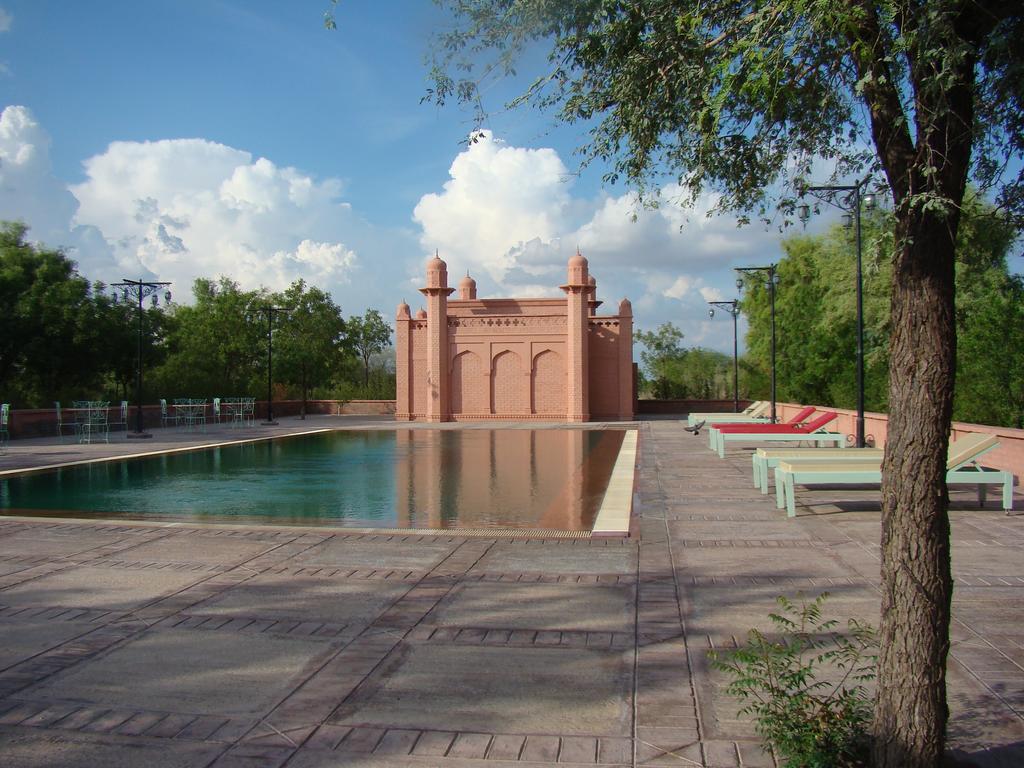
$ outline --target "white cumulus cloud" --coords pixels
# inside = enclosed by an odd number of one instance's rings
[[[111,249],[99,231],[92,227],[72,225],[72,220],[78,206],[76,198],[53,173],[49,154],[50,138],[28,108],[21,106],[8,106],[0,114],[0,217],[6,220],[19,220],[29,227],[28,240],[50,247],[62,247],[79,263],[84,273],[91,277],[90,268],[105,269],[114,265]]]
[[[466,269],[485,272],[500,285],[509,271],[519,267],[536,267],[537,254],[545,249],[564,227],[565,210],[570,201],[567,169],[556,152],[550,148],[530,149],[509,146],[483,130],[453,161],[442,192],[425,194],[414,208],[413,218],[422,228],[420,241],[426,253],[438,250],[454,271]]]
[[[299,277],[318,285],[346,284],[358,260],[355,251],[340,240],[338,222],[351,208],[338,199],[342,185],[332,178],[321,182],[292,168],[278,166],[266,158],[254,158],[248,152],[202,139],[179,139],[148,142],[112,142],[105,152],[84,161],[86,180],[70,188],[80,203],[75,221],[96,226],[113,245],[116,257],[125,269],[137,265],[146,272],[188,286],[196,277],[226,275],[248,289],[263,286],[280,290]]]

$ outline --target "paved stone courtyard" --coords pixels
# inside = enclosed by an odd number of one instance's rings
[[[642,421],[635,535],[628,539],[552,539],[356,533],[323,529],[97,523],[0,518],[0,762],[7,768],[46,766],[286,766],[290,768],[543,765],[773,767],[724,689],[723,676],[709,669],[708,650],[735,645],[752,626],[765,627],[776,596],[830,592],[835,617],[878,621],[878,490],[803,490],[797,519],[790,520],[752,486],[749,452],[736,446],[721,461],[677,421]],[[994,502],[979,510],[971,492],[956,492],[953,507],[955,596],[950,665],[950,744],[967,763],[987,767],[1024,765],[1024,516],[1005,517]],[[0,468],[135,449],[122,439],[108,446],[72,446],[43,441],[15,441]],[[319,426],[389,428],[395,425],[323,417],[304,422],[281,420],[281,433]],[[229,434],[199,436],[161,434],[153,443],[224,440]]]

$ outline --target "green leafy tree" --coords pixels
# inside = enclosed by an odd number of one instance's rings
[[[645,331],[639,330],[635,332],[635,340],[643,346],[640,355],[642,364],[648,378],[647,382],[651,395],[656,399],[671,399],[683,397],[680,376],[680,370],[685,352],[682,346],[683,334],[672,322],[665,322],[654,331]]]
[[[717,210],[768,215],[775,189],[797,190],[820,156],[834,162],[837,177],[881,171],[893,200],[895,225],[892,270],[888,447],[883,465],[882,601],[881,646],[873,758],[878,766],[935,767],[942,758],[947,712],[945,684],[952,588],[945,461],[952,413],[955,362],[954,251],[968,176],[995,190],[997,202],[1020,216],[1024,211],[1024,164],[1005,162],[1024,156],[1024,10],[1012,0],[944,0],[835,3],[818,0],[709,0],[701,3],[662,0],[450,0],[455,23],[439,35],[430,99],[440,103],[457,99],[483,110],[482,76],[514,74],[525,50],[548,45],[550,65],[521,97],[589,130],[582,161],[607,161],[611,180],[622,177],[644,190],[667,171],[691,200],[710,185],[719,192]],[[792,208],[794,197],[781,193],[781,208]]]
[[[187,396],[192,397],[235,396],[259,393],[266,360],[266,334],[261,322],[262,317],[252,309],[268,299],[265,291],[244,291],[232,280],[222,276],[217,282],[203,278],[196,279],[193,286],[194,303],[190,305],[177,305],[172,309],[173,327],[168,339],[168,355],[166,361],[153,377],[155,387],[163,397]]]
[[[682,347],[683,333],[673,324],[667,321],[654,331],[635,331],[635,339],[643,348],[640,353],[642,365],[646,372],[645,388],[654,399],[677,399],[687,398],[700,399],[723,398],[732,394],[732,358],[719,352],[698,347],[686,348]]]
[[[391,328],[379,311],[375,309],[367,309],[362,317],[356,316],[350,317],[346,323],[348,345],[356,352],[363,362],[364,387],[368,389],[370,383],[371,361],[374,355],[383,353],[390,343],[391,333]]]
[[[1014,427],[1021,418],[1020,378],[1014,374],[1024,368],[1024,344],[1020,344],[1019,280],[1010,275],[1006,258],[1018,232],[1011,223],[973,196],[965,200],[962,225],[959,229],[956,264],[956,324],[958,340],[954,416],[959,420]],[[783,242],[785,256],[779,263],[780,282],[776,300],[779,397],[785,400],[853,408],[856,402],[856,373],[854,363],[856,346],[854,246],[852,232],[837,226],[824,235],[793,237]],[[865,404],[868,411],[887,411],[891,265],[883,256],[892,246],[893,221],[890,211],[876,211],[864,221]],[[769,310],[766,292],[755,287],[742,303],[749,320],[748,347],[750,356],[763,371],[769,371]]]
[[[0,382],[0,392],[5,400],[21,406],[37,407],[51,404],[52,400],[91,396],[101,389],[107,359],[99,353],[104,329],[98,319],[98,308],[89,282],[77,272],[76,264],[62,252],[31,244],[27,239],[27,227],[18,222],[0,225]]]
[[[275,304],[293,308],[275,335],[275,373],[281,381],[297,386],[300,390],[302,399],[301,416],[305,419],[308,398],[313,388],[327,384],[338,369],[344,353],[345,325],[340,309],[326,292],[314,286],[307,287],[302,279],[296,281],[281,295],[274,297]]]

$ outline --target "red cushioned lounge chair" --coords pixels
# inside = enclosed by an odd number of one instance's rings
[[[753,424],[733,425],[725,424],[713,427],[710,431],[711,448],[718,451],[720,457],[724,457],[725,442],[738,440],[757,441],[781,441],[806,440],[820,444],[830,442],[839,447],[845,447],[845,436],[839,433],[823,432],[822,428],[839,416],[836,412],[824,412],[816,418],[804,424]]]

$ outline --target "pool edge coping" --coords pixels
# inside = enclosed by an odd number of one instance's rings
[[[629,537],[632,514],[639,435],[639,429],[627,429],[611,472],[606,491],[591,531],[591,538]]]

